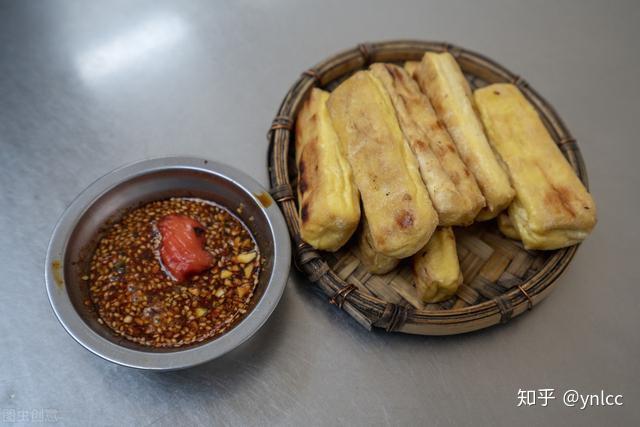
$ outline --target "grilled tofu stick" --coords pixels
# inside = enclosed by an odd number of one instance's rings
[[[444,301],[455,294],[463,279],[457,254],[455,237],[451,227],[439,227],[425,247],[413,256],[413,275],[416,288],[423,301],[429,303],[434,303]]]
[[[296,125],[296,158],[299,174],[298,195],[301,233],[302,239],[317,249],[335,251],[347,242],[357,227],[360,219],[360,204],[358,192],[354,182],[350,166],[340,147],[338,137],[333,129],[326,105],[329,94],[315,87],[299,113]]]
[[[425,96],[424,108],[417,108],[412,110],[415,121],[419,123],[428,137],[431,149],[435,154],[443,167],[461,193],[465,195],[469,211],[473,213],[470,222],[475,218],[477,213],[487,205],[475,178],[464,163],[446,127],[438,117],[428,97]],[[404,68],[413,78],[420,65],[420,61],[407,61]]]
[[[475,181],[459,158],[454,160],[447,157],[457,157],[457,153],[446,131],[440,125],[427,97],[421,92],[417,84],[402,67],[391,64],[377,63],[370,67],[372,75],[380,81],[392,101],[400,126],[418,161],[422,177],[438,215],[440,226],[463,225],[470,224],[484,205],[484,199]]]
[[[426,244],[438,223],[438,218],[421,177],[417,161],[401,131],[391,101],[378,81],[366,71],[359,71],[345,81],[332,92],[327,104],[332,121],[352,169],[370,231],[372,245],[376,251],[393,258],[410,257]]]
[[[509,218],[527,249],[555,249],[579,243],[590,233],[596,222],[596,209],[594,201],[548,132],[537,112],[517,87],[511,84],[494,84],[475,91],[475,100],[490,140],[506,165],[517,194],[509,209]]]
[[[451,54],[426,52],[414,76],[422,89],[428,96],[439,118],[445,125],[457,147],[460,156],[474,176],[486,200],[486,206],[477,217],[478,220],[486,220],[494,217],[509,205],[515,194],[506,172],[489,144],[480,121],[475,112],[470,88],[459,66]]]
[[[365,218],[363,219],[361,228],[357,236],[357,244],[354,252],[367,271],[373,274],[386,274],[395,268],[399,264],[399,259],[386,256],[375,250],[372,244],[371,236],[368,224]]]
[[[464,163],[446,127],[438,117],[428,97],[425,94],[425,108],[412,109],[415,121],[421,125],[430,142],[430,147],[447,173],[454,182],[461,193],[465,196],[469,211],[474,212],[469,222],[473,221],[481,209],[486,206],[486,201],[474,177]],[[421,61],[406,61],[403,67],[413,79],[420,65]]]

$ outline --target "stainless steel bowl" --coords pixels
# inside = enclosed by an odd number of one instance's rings
[[[251,177],[226,165],[210,161],[192,158],[160,158],[141,162],[118,169],[100,178],[79,195],[66,210],[56,226],[47,251],[45,277],[49,299],[57,317],[69,334],[82,345],[95,354],[112,362],[131,367],[155,370],[171,370],[189,367],[212,360],[233,349],[252,336],[262,326],[278,304],[286,284],[290,265],[290,240],[282,214],[269,194]],[[89,297],[88,284],[80,279],[88,272],[90,259],[105,224],[116,221],[128,210],[148,202],[170,197],[196,197],[215,202],[235,212],[250,229],[256,240],[265,262],[250,308],[244,318],[223,335],[200,344],[174,349],[156,349],[139,345],[116,335],[106,326],[100,323],[94,309],[83,304]],[[240,213],[235,210],[242,205]]]

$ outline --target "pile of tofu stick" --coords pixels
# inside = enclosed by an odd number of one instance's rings
[[[533,106],[515,85],[506,83],[492,84],[472,91],[459,65],[450,53],[426,52],[421,61],[407,62],[402,66],[389,63],[374,63],[366,70],[357,71],[330,93],[314,87],[297,115],[295,135],[295,149],[298,172],[298,206],[302,239],[319,250],[336,251],[353,238],[354,251],[367,270],[373,274],[385,274],[394,269],[402,259],[410,258],[416,288],[423,301],[429,303],[440,302],[452,297],[463,280],[459,264],[453,227],[465,227],[477,221],[496,220],[503,235],[522,242],[524,248],[532,250],[552,250],[577,244],[586,238],[596,224],[596,209],[593,199],[559,149]]]

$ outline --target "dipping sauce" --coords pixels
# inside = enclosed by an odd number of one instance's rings
[[[108,227],[99,242],[91,261],[89,275],[84,277],[89,283],[91,299],[98,312],[100,319],[116,333],[136,343],[153,347],[179,347],[203,341],[224,333],[245,314],[257,283],[260,269],[260,256],[257,245],[246,226],[226,209],[207,201],[188,198],[173,198],[147,204],[129,212],[118,222]],[[202,235],[203,249],[212,256],[212,267],[178,282],[164,267],[160,255],[162,237],[158,229],[158,222],[171,215],[186,216],[201,224],[203,229],[197,232]]]

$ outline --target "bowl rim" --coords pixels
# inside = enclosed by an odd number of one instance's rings
[[[54,313],[66,331],[81,345],[96,355],[111,362],[128,367],[159,371],[180,369],[195,366],[217,358],[237,347],[254,335],[272,314],[281,298],[288,279],[291,256],[290,238],[283,215],[275,202],[268,204],[259,201],[256,195],[269,194],[267,190],[249,175],[223,163],[191,157],[163,157],[139,161],[117,168],[94,181],[75,198],[65,210],[55,226],[47,249],[45,265],[45,280],[48,297]],[[224,335],[195,347],[179,348],[169,352],[149,352],[128,348],[108,340],[97,333],[81,318],[69,298],[64,280],[60,283],[60,275],[64,270],[64,262],[69,239],[82,216],[99,198],[120,184],[149,173],[173,169],[185,169],[216,175],[229,181],[249,196],[265,215],[273,242],[274,252],[273,268],[263,295],[252,310]]]

